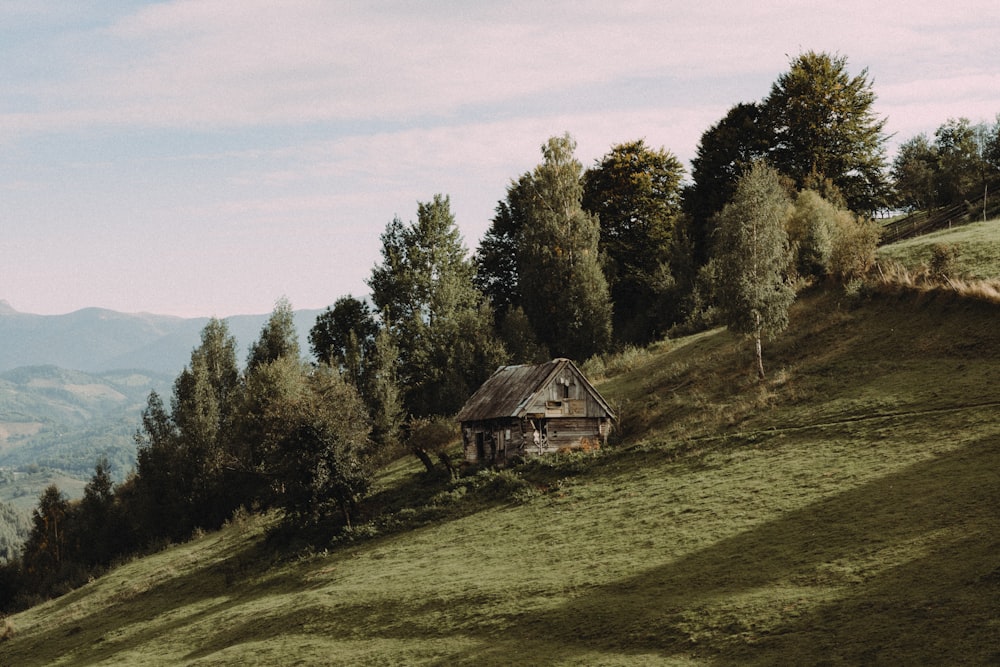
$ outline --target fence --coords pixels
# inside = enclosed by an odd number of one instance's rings
[[[893,221],[883,226],[881,234],[881,244],[885,245],[950,227],[1000,216],[1000,179],[995,179],[985,187],[984,193],[973,199],[949,206],[923,211],[918,211]]]

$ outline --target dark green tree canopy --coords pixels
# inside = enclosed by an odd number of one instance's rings
[[[310,331],[309,336],[311,351],[318,362],[339,369],[354,386],[360,385],[366,358],[371,354],[379,327],[372,311],[367,302],[348,295],[337,299],[333,306],[317,317],[317,321]]]
[[[474,266],[469,259],[450,208],[448,196],[436,195],[431,202],[418,204],[418,221],[406,226],[396,217],[382,235],[382,263],[374,267],[368,282],[374,303],[381,313],[399,351],[399,381],[405,392],[404,403],[412,415],[452,414],[506,356],[495,337],[492,316],[479,310],[485,299],[473,283]],[[476,346],[477,354],[467,353],[469,343]]]
[[[777,170],[793,179],[797,189],[803,189],[827,178],[838,189],[852,211],[869,213],[884,208],[889,204],[889,192],[884,173],[886,166],[884,120],[877,118],[872,108],[876,97],[865,69],[855,76],[848,74],[846,57],[810,51],[793,59],[789,71],[780,75],[763,104],[771,146],[769,160]]]
[[[600,225],[599,246],[614,308],[613,329],[616,339],[628,343],[645,343],[663,331],[669,317],[663,307],[663,299],[673,283],[669,263],[673,229],[680,210],[683,167],[677,158],[663,148],[656,150],[647,147],[642,139],[616,146],[583,175],[583,208],[597,215]]]
[[[477,287],[490,301],[499,321],[511,310],[521,305],[520,280],[517,257],[522,240],[527,208],[529,173],[507,186],[506,199],[498,202],[493,219],[482,239],[474,257],[476,272],[474,280]]]
[[[706,220],[719,211],[732,197],[738,180],[754,161],[767,156],[771,143],[763,122],[763,110],[757,103],[740,103],[731,108],[721,120],[703,133],[692,162],[692,184],[684,193],[684,209],[697,219]]]
[[[553,354],[582,360],[607,349],[611,341],[611,304],[607,283],[600,266],[598,251],[600,228],[597,217],[583,209],[582,165],[574,158],[575,141],[567,134],[561,137],[552,137],[542,148],[544,162],[536,167],[523,181],[525,192],[525,221],[518,254],[518,270],[524,311],[540,340]]]

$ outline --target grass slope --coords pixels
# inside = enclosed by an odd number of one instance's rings
[[[905,240],[880,248],[879,253],[880,258],[894,260],[911,269],[928,264],[931,258],[931,247],[935,244],[943,244],[955,246],[958,252],[955,261],[956,275],[974,279],[1000,278],[1000,218],[987,221],[972,223]]]
[[[816,291],[799,299],[788,332],[764,348],[771,379],[763,385],[752,380],[751,349],[721,329],[667,344],[629,358],[630,370],[602,382],[599,389],[622,409],[625,444],[596,455],[563,457],[527,466],[520,474],[538,488],[514,501],[473,503],[468,481],[443,484],[427,502],[439,510],[438,521],[294,558],[275,553],[264,537],[269,520],[258,517],[122,567],[79,590],[10,618],[14,636],[0,646],[1,665],[282,664],[556,664],[560,665],[995,664],[1000,661],[1000,394],[999,307],[942,295],[876,295],[860,301]],[[396,464],[384,485],[414,488],[420,471],[406,463]]]

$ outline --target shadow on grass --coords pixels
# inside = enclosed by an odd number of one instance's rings
[[[388,590],[384,598],[368,604],[333,599],[330,606],[307,607],[221,631],[211,642],[186,656],[193,660],[245,641],[249,635],[259,642],[300,629],[335,640],[423,640],[453,637],[476,639],[477,648],[443,658],[441,664],[526,664],[547,659],[588,659],[597,654],[696,658],[721,664],[995,664],[1000,657],[998,538],[1000,534],[1000,442],[987,439],[821,501],[673,562],[608,585],[595,587],[553,610],[498,615],[491,610],[491,600],[471,597],[457,603],[453,600],[397,601]]]
[[[541,641],[559,641],[567,654],[576,647],[609,652],[655,652],[665,656],[724,653],[720,662],[775,664],[862,664],[873,659],[904,664],[991,664],[1000,652],[1000,578],[996,556],[1000,542],[1000,442],[988,439],[853,489],[639,576],[595,589],[554,612],[511,619],[522,635]],[[804,611],[746,613],[736,600],[773,587],[835,589],[834,600],[802,600]],[[754,627],[755,617],[776,617],[774,627]],[[487,651],[468,660],[505,658]]]

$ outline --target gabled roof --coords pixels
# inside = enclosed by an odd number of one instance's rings
[[[580,380],[582,385],[613,419],[614,414],[605,400],[587,380],[571,360],[560,358],[542,364],[534,365],[513,365],[498,368],[468,400],[456,416],[458,422],[479,421],[507,417],[520,418],[524,416],[526,407],[534,402],[535,395],[546,386],[552,378],[568,369]]]

